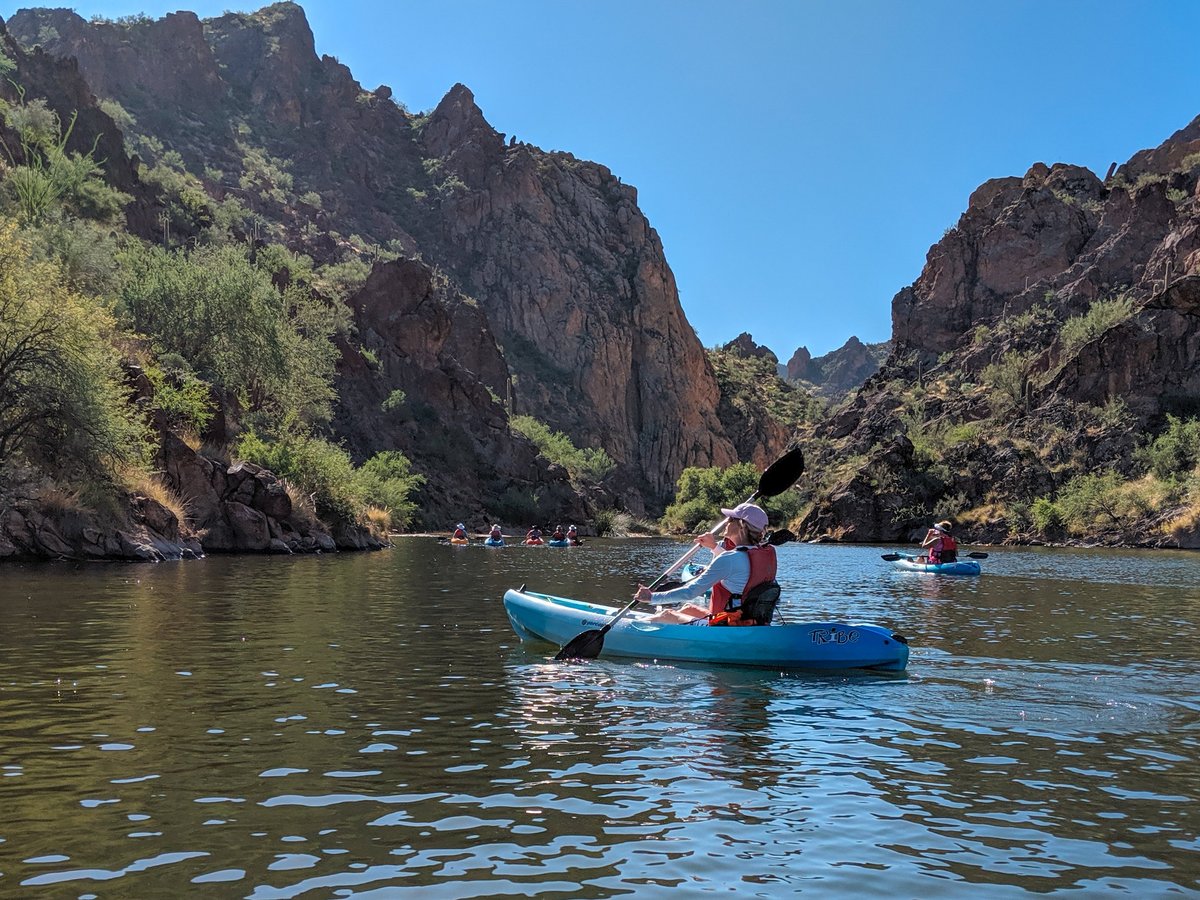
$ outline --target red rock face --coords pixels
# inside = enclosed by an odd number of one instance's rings
[[[323,197],[319,226],[384,244],[392,240],[449,273],[462,293],[478,302],[489,336],[499,343],[512,386],[487,385],[512,400],[513,413],[534,415],[584,447],[603,447],[621,466],[618,479],[633,488],[630,501],[640,513],[640,493],[653,508],[667,500],[683,467],[733,464],[738,456],[717,414],[718,388],[702,347],[680,306],[677,289],[658,237],[638,208],[636,193],[602,166],[506,140],[487,123],[467,87],[454,86],[427,121],[418,122],[390,100],[390,89],[367,93],[336,60],[315,58],[312,35],[298,5],[280,4],[251,15],[230,14],[200,23],[190,13],[130,26],[93,26],[67,11],[20,12],[12,20],[14,30],[29,39],[48,25],[58,30],[50,52],[78,58],[81,72],[141,120],[148,116],[167,148],[178,146],[194,172],[207,165],[239,171],[241,149],[232,124],[239,119],[251,129],[242,139],[290,162],[297,195],[313,189]],[[312,236],[302,210],[289,207],[266,211],[292,231],[295,247],[322,259],[337,248]],[[758,447],[753,461],[765,465],[781,447]],[[428,382],[413,386],[415,398]]]

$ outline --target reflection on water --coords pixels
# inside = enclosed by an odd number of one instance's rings
[[[893,571],[873,548],[787,546],[780,551],[785,617],[878,621],[909,636],[913,653],[905,675],[789,673],[608,661],[569,665],[550,662],[551,647],[518,643],[499,604],[505,588],[520,584],[589,599],[622,599],[679,554],[667,541],[593,541],[578,549],[453,547],[415,538],[383,553],[294,559],[229,558],[153,566],[8,566],[0,590],[0,896],[182,896],[195,892],[259,898],[335,896],[484,896],[666,896],[669,891],[856,896],[875,889],[906,896],[1007,896],[1075,887],[1091,894],[1197,892],[1200,705],[1196,612],[1200,605],[1200,560],[1192,555],[1029,550],[992,552],[981,578],[954,579]]]

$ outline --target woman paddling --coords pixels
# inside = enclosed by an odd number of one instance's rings
[[[649,621],[673,623],[750,624],[767,624],[771,618],[768,612],[765,621],[749,620],[742,615],[742,599],[756,586],[774,582],[777,568],[775,547],[762,544],[769,518],[763,509],[752,503],[743,503],[733,509],[720,510],[728,519],[720,546],[711,532],[698,536],[694,542],[715,554],[708,566],[692,581],[668,591],[653,594],[647,586],[639,584],[634,596],[636,600],[658,605],[690,600],[700,597],[711,587],[712,591],[708,607],[687,604],[676,610],[663,610]]]

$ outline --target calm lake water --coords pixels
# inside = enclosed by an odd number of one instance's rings
[[[788,545],[780,550],[785,617],[878,622],[906,634],[913,650],[907,673],[821,675],[603,660],[570,665],[551,662],[552,646],[519,644],[501,608],[503,590],[517,585],[596,600],[628,596],[636,579],[650,580],[682,551],[669,541],[590,541],[579,549],[455,547],[415,537],[379,553],[287,558],[236,557],[154,565],[8,565],[0,569],[0,897],[600,897],[781,896],[1010,897],[1072,888],[1087,897],[1200,895],[1200,554],[1027,550],[994,550],[977,580],[900,573],[878,558],[887,548]]]

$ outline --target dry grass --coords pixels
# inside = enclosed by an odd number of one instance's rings
[[[195,451],[201,456],[228,466],[232,465],[234,461],[234,456],[231,445],[227,444],[217,444],[205,442]]]
[[[71,513],[82,514],[88,511],[88,507],[78,490],[53,483],[48,483],[40,488],[37,494],[37,500],[41,508],[51,515],[59,515]]]
[[[359,518],[360,524],[374,537],[386,541],[390,528],[392,519],[391,510],[375,506],[366,506]]]
[[[292,503],[291,519],[302,530],[310,531],[321,525],[312,497],[306,494],[286,479],[281,480]]]
[[[187,502],[175,492],[162,478],[160,474],[136,470],[127,470],[123,475],[123,482],[132,494],[146,497],[156,502],[173,513],[181,526],[190,520]]]
[[[199,435],[193,429],[184,429],[177,432],[178,437],[194,452],[201,455],[204,444]]]

